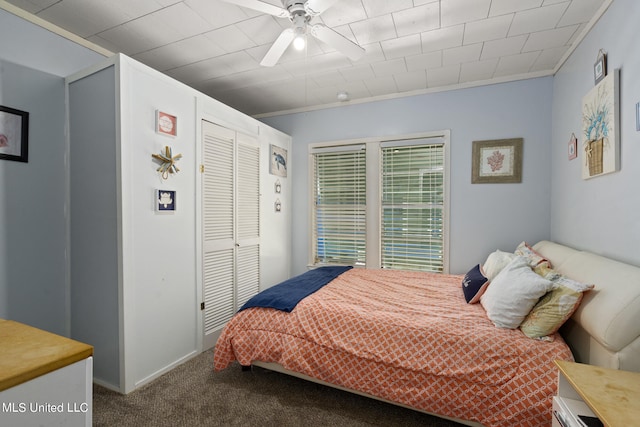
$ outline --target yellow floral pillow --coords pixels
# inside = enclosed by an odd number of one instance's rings
[[[593,289],[594,285],[586,285],[564,277],[553,270],[548,268],[541,268],[537,273],[552,281],[554,288],[542,297],[525,318],[520,325],[520,328],[524,334],[531,338],[541,339],[550,341],[554,338],[552,336],[577,309],[583,297],[584,292]]]

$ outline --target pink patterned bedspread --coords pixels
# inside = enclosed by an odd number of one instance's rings
[[[328,382],[436,414],[477,422],[487,426],[550,426],[552,398],[557,388],[557,369],[553,363],[555,359],[573,360],[572,353],[558,334],[552,343],[528,339],[520,330],[499,329],[493,325],[480,304],[469,305],[465,302],[461,287],[462,276],[387,270],[352,269],[344,273],[320,290],[301,301],[291,313],[262,308],[247,309],[235,315],[223,331],[215,346],[214,368],[221,371],[235,361],[248,366],[254,361],[275,362],[288,369]]]

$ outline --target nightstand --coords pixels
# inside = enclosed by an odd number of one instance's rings
[[[578,415],[584,415],[598,418],[607,427],[626,427],[640,424],[640,403],[637,398],[640,394],[640,373],[609,369],[596,366],[557,360],[555,364],[559,367],[558,394],[553,400],[553,427],[563,427],[558,417],[563,418],[566,423],[566,427],[581,427],[580,422],[576,420]]]

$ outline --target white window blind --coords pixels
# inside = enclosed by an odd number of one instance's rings
[[[445,161],[444,144],[434,144],[402,146],[387,146],[382,148],[382,173],[381,266],[385,268],[442,272],[444,267],[444,249]]]
[[[365,151],[361,145],[320,151],[314,153],[314,182],[315,186],[314,201],[314,264],[365,264],[366,218],[366,166]]]

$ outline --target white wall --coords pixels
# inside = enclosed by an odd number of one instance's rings
[[[292,136],[292,178],[293,212],[292,222],[293,250],[292,269],[295,274],[305,271],[308,260],[308,223],[309,207],[307,157],[308,144],[315,142],[415,133],[451,129],[451,163],[450,272],[464,273],[496,249],[512,250],[523,240],[534,242],[543,239],[548,239],[550,234],[550,145],[552,82],[551,77],[361,104],[357,104],[310,112],[263,118],[264,122]],[[524,137],[523,166],[523,179],[521,184],[471,184],[471,162],[472,140]]]
[[[636,131],[635,104],[640,101],[640,5],[637,0],[615,0],[581,44],[555,76],[553,90],[553,115],[551,160],[552,170],[551,205],[551,237],[556,241],[618,259],[640,265],[640,192],[637,187],[640,182],[640,132]],[[620,68],[620,134],[621,170],[617,172],[585,180],[581,179],[581,163],[586,159],[581,149],[583,141],[581,108],[582,98],[594,85],[593,68],[599,49],[607,52],[609,70]],[[578,137],[578,158],[570,162],[567,157],[567,144],[572,132]]]

